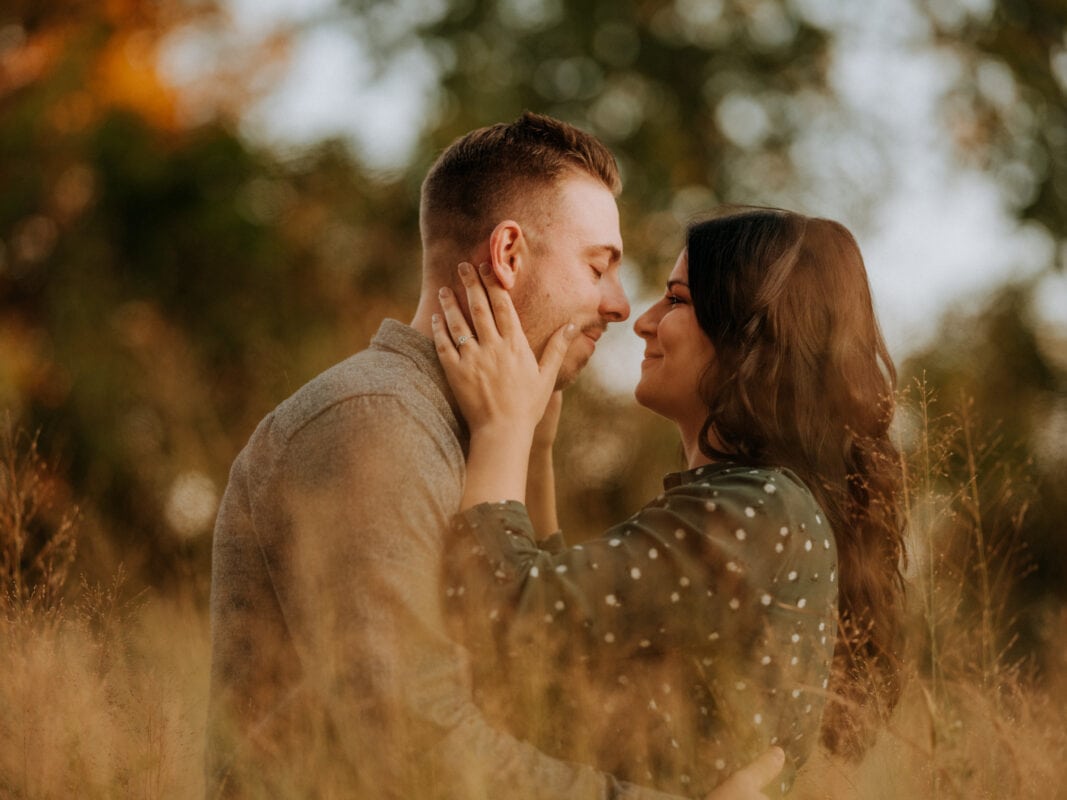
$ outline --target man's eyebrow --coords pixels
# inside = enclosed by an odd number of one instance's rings
[[[587,248],[587,253],[592,256],[602,254],[607,254],[609,258],[609,264],[614,264],[621,261],[622,252],[617,246],[607,244],[595,245]]]

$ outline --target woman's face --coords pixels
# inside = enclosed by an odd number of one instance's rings
[[[700,381],[715,354],[713,345],[699,325],[692,304],[688,281],[688,263],[686,251],[682,250],[668,279],[665,295],[639,317],[634,324],[634,330],[645,342],[645,355],[641,368],[641,377],[635,390],[635,397],[640,404],[673,421],[684,430],[699,431],[707,415],[707,410],[699,392]]]

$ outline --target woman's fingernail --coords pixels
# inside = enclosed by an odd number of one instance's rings
[[[482,263],[479,267],[479,272],[482,276],[487,277],[491,274],[490,263]]]
[[[450,294],[450,290],[446,287],[440,287],[439,290],[439,297],[443,299],[448,297]]]
[[[466,262],[461,262],[458,267],[460,274],[465,276],[469,274],[472,268],[470,264]]]
[[[564,333],[566,338],[573,339],[577,333],[577,328],[575,324],[569,323],[566,327]]]

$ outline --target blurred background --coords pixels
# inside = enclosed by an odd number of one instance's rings
[[[945,498],[937,526],[977,533],[957,548],[914,549],[910,570],[1011,564],[999,601],[998,648],[1040,669],[1064,651],[1049,631],[1067,596],[1067,8],[1063,0],[349,0],[7,0],[0,12],[0,410],[15,450],[33,445],[48,468],[48,494],[19,553],[28,562],[64,524],[78,528],[74,572],[102,581],[122,565],[132,590],[182,596],[201,614],[207,602],[212,521],[232,461],[262,416],[309,378],[365,345],[383,317],[410,318],[418,290],[417,197],[421,178],[439,150],[467,130],[536,109],[594,131],[614,149],[624,174],[625,281],[637,311],[656,294],[679,248],[681,227],[691,215],[726,201],[778,205],[840,220],[854,231],[865,254],[883,327],[902,374],[901,442],[921,463],[920,486]],[[641,352],[627,324],[611,334],[567,402],[559,452],[562,518],[576,540],[634,511],[681,458],[671,430],[631,401]]]

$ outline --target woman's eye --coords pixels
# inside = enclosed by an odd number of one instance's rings
[[[668,305],[673,306],[683,302],[681,298],[673,294],[667,294],[666,299]]]

